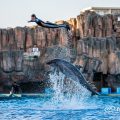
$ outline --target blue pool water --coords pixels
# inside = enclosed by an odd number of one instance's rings
[[[74,99],[70,100],[58,101],[53,100],[53,98],[42,97],[34,98],[35,97],[29,98],[9,99],[10,100],[6,99],[0,100],[0,120],[120,120],[120,98],[118,97],[103,97],[91,96],[93,97],[89,97],[79,100],[81,101],[78,101]]]
[[[51,94],[52,92],[52,96],[46,97],[23,97],[15,99],[16,98],[10,99],[1,99],[0,102],[0,120],[120,120],[120,97],[111,97],[95,96],[91,96],[89,91],[87,91],[84,87],[77,83],[67,79],[65,77],[62,73],[56,74],[58,73],[50,74],[50,78],[51,88],[46,90],[46,94]]]

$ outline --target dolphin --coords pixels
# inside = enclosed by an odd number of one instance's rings
[[[64,60],[60,59],[54,59],[49,61],[45,64],[47,64],[55,68],[57,68],[64,74],[69,78],[70,78],[80,84],[88,90],[94,95],[99,95],[99,93],[95,90],[93,89],[91,85],[90,85],[82,74],[79,69],[70,63]]]

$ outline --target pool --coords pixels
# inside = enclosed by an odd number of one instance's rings
[[[46,89],[45,94],[46,95],[43,95],[27,94],[22,97],[11,97],[13,98],[6,97],[0,98],[0,120],[120,120],[120,97],[110,96],[91,96],[91,94],[89,91],[79,84],[69,79],[65,79],[65,76],[61,73],[56,73],[56,72],[52,74],[51,73],[50,78],[51,88]]]
[[[75,99],[69,100],[65,99],[62,101],[58,101],[54,99],[51,97],[28,97],[30,98],[24,97],[20,98],[16,99],[17,98],[7,100],[7,99],[0,100],[0,120],[120,120],[120,97],[105,97],[93,96],[91,97],[83,98],[78,101]]]

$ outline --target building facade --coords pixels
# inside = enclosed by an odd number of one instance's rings
[[[87,10],[91,11],[95,11],[97,13],[101,15],[110,14],[120,14],[120,7],[90,7],[88,8],[83,9],[82,8],[81,13],[87,11]]]

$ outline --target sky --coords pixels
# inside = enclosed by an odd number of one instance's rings
[[[80,14],[80,10],[84,8],[91,7],[91,6],[95,7],[120,7],[120,0],[0,0],[0,28],[14,27],[19,26],[30,26],[36,23],[27,23],[28,19],[29,21],[30,19],[31,14],[35,13],[37,17],[45,21],[49,21],[53,22],[59,20],[68,20],[69,18],[73,18]]]

